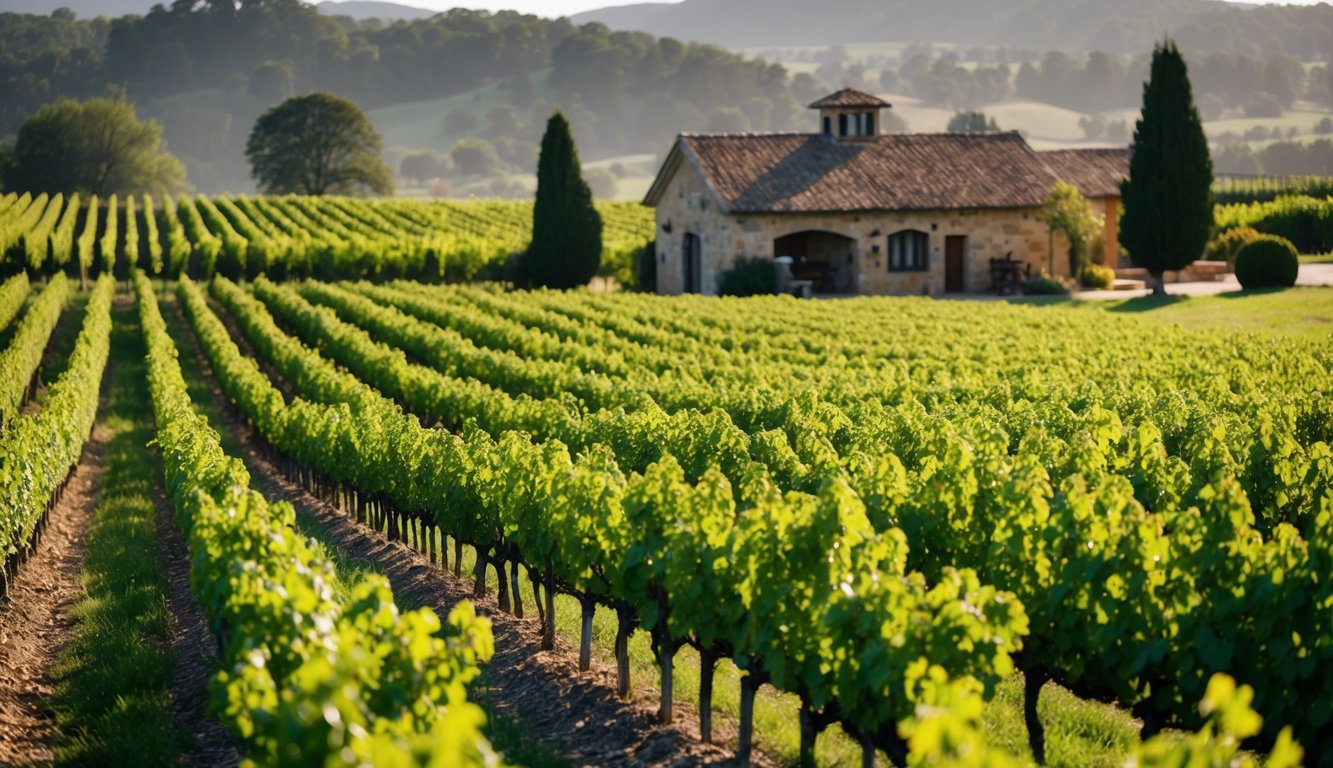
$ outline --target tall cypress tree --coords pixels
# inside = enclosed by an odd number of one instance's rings
[[[1119,242],[1128,252],[1133,263],[1148,270],[1154,279],[1153,293],[1164,296],[1163,271],[1183,269],[1199,257],[1208,241],[1214,221],[1212,192],[1213,170],[1208,145],[1194,100],[1185,62],[1174,43],[1168,39],[1154,48],[1150,79],[1145,85],[1142,112],[1136,126],[1128,179],[1121,184],[1124,212],[1119,229]]]
[[[602,221],[594,206],[591,191],[581,175],[581,166],[568,121],[559,111],[549,119],[542,142],[537,173],[538,183],[533,216],[533,238],[526,255],[526,277],[532,285],[564,289],[586,285],[598,271],[602,248]]]

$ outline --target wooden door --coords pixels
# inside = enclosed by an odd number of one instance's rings
[[[702,281],[702,245],[700,237],[693,233],[687,233],[684,238],[683,253],[683,266],[684,272],[683,289],[684,293],[701,293]]]
[[[953,293],[964,291],[964,262],[966,247],[966,236],[947,236],[945,244],[945,291]]]

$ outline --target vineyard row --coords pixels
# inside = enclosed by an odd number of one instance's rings
[[[480,274],[503,275],[510,258],[526,250],[531,238],[532,203],[510,201],[460,201],[367,200],[329,197],[184,196],[157,200],[150,196],[117,198],[7,194],[0,197],[0,270],[9,275],[23,269],[34,275],[62,271],[81,276],[119,264],[122,276],[133,266],[171,279],[183,274],[206,278],[218,273],[236,279],[266,274],[272,277],[373,278],[402,277],[467,280]],[[632,284],[640,252],[654,236],[651,210],[627,203],[601,203],[597,205],[604,222],[602,273]]]

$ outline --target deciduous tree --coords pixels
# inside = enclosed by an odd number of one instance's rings
[[[1118,239],[1135,264],[1148,270],[1154,281],[1153,293],[1164,296],[1163,272],[1182,269],[1198,258],[1208,242],[1213,224],[1213,166],[1201,120],[1193,101],[1186,63],[1174,44],[1168,40],[1154,48],[1150,79],[1144,86],[1142,115],[1136,124],[1128,179],[1122,183],[1123,214]]]
[[[494,145],[485,139],[473,138],[459,140],[455,145],[450,154],[455,169],[464,176],[488,176],[494,174],[499,168],[499,157]]]
[[[134,107],[121,96],[109,98],[95,98],[82,103],[66,99],[44,106],[25,123],[18,135],[5,174],[5,188],[14,191],[61,193],[83,192],[103,196],[114,194],[156,194],[177,192],[186,189],[184,166],[162,146],[161,127],[155,122],[138,120]]]
[[[268,194],[329,194],[362,195],[368,193],[391,194],[393,189],[392,173],[381,157],[381,140],[370,120],[358,106],[349,100],[326,93],[316,93],[289,99],[264,113],[257,121],[247,141],[246,154],[259,187]]]
[[[951,132],[984,132],[1001,130],[996,121],[993,117],[989,118],[983,113],[978,111],[963,111],[955,114],[948,123],[947,130]]]
[[[400,175],[406,178],[421,181],[425,181],[445,176],[452,165],[452,161],[447,157],[426,150],[405,155],[400,164]]]
[[[289,98],[293,95],[295,88],[295,75],[293,62],[287,60],[282,61],[266,61],[255,69],[250,75],[247,88],[249,94],[270,104]]]
[[[1088,262],[1089,251],[1088,242],[1103,230],[1104,218],[1095,213],[1092,207],[1076,187],[1060,180],[1046,197],[1042,209],[1037,215],[1038,220],[1046,223],[1051,233],[1060,232],[1064,234],[1069,244],[1070,275],[1077,277]],[[1052,251],[1050,269],[1054,273]]]

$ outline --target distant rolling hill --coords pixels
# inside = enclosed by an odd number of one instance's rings
[[[59,8],[68,8],[81,18],[91,18],[101,15],[111,18],[131,14],[145,15],[155,3],[170,6],[170,0],[0,0],[0,13],[9,12],[48,15]],[[403,4],[373,0],[348,0],[344,2],[327,1],[315,4],[321,14],[347,16],[357,19],[380,18],[390,20],[408,20],[428,18],[434,15],[435,11]]]
[[[68,8],[81,18],[91,18],[101,15],[109,17],[116,17],[131,14],[145,14],[155,3],[151,0],[0,0],[0,13],[22,13],[44,15],[49,15],[58,8]]]
[[[408,5],[374,0],[346,0],[342,2],[327,1],[318,3],[316,6],[320,13],[326,15],[349,16],[356,19],[378,18],[392,20],[409,20],[429,18],[438,12]]]
[[[1214,0],[1121,0],[1109,3],[1098,0],[819,0],[686,0],[680,3],[651,3],[598,9],[573,16],[575,23],[600,22],[616,29],[639,30],[657,35],[718,44],[734,49],[770,46],[815,45],[855,42],[928,42],[1002,45],[1069,50],[1144,51],[1164,34],[1185,27],[1204,28],[1220,24],[1244,23],[1246,14],[1294,14],[1314,12],[1314,7],[1278,9],[1268,5],[1261,10]],[[1285,26],[1300,29],[1299,22]]]

